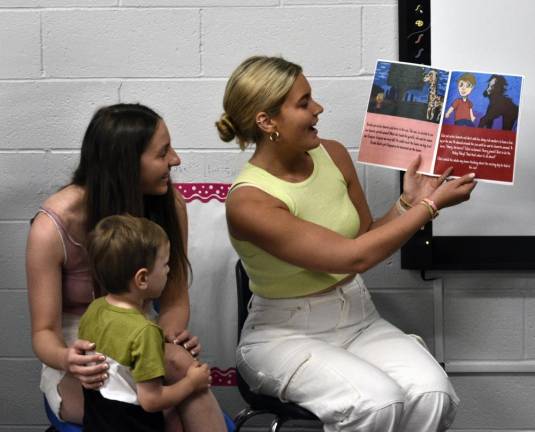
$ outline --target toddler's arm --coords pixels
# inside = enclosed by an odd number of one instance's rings
[[[189,368],[185,377],[172,385],[164,385],[161,378],[157,378],[139,383],[136,385],[139,401],[144,410],[148,412],[157,412],[178,405],[195,392],[209,389],[211,380],[209,366],[195,361]]]

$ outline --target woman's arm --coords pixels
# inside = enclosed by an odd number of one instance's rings
[[[388,257],[398,249],[422,226],[431,219],[428,209],[422,205],[416,205],[405,213],[370,231],[372,220],[363,192],[354,173],[354,179],[348,182],[349,193],[359,212],[361,219],[361,228],[357,239],[348,239],[318,225],[297,218],[291,214],[282,202],[254,187],[242,187],[234,191],[227,200],[227,219],[231,235],[240,240],[247,240],[282,260],[315,271],[338,273],[362,273]],[[465,176],[439,186],[430,197],[439,208],[455,204],[466,200],[474,186],[473,177]],[[340,144],[327,144],[326,148],[331,146],[341,153]],[[338,157],[334,155],[333,160],[337,163]],[[347,170],[341,168],[342,173]]]
[[[324,146],[327,150],[342,173],[348,184],[348,193],[360,216],[361,222],[361,227],[359,234],[375,229],[387,223],[400,216],[395,204],[390,208],[386,214],[377,219],[373,219],[351,158],[345,147],[341,144],[335,141],[324,141]],[[411,162],[404,176],[403,185],[403,192],[404,198],[410,205],[417,205],[422,199],[427,198],[440,186],[451,173],[451,168],[446,170],[440,177],[434,177],[418,174],[417,171],[421,161],[420,155]]]
[[[34,352],[41,361],[49,366],[59,370],[65,370],[74,376],[87,388],[98,388],[103,378],[103,374],[107,368],[106,364],[101,362],[106,359],[100,354],[87,356],[83,353],[96,347],[88,341],[77,340],[70,348],[66,346],[62,333],[62,310],[61,267],[64,257],[63,247],[56,227],[52,221],[44,215],[38,215],[31,226],[27,244],[26,263],[28,291],[32,331],[32,344]],[[84,366],[91,362],[99,362],[93,366]]]

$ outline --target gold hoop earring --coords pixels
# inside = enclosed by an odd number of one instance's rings
[[[280,133],[277,131],[273,131],[269,136],[270,141],[274,142],[277,141],[280,137]]]

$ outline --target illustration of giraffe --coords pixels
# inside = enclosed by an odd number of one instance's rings
[[[437,94],[436,89],[437,91],[438,73],[434,70],[430,70],[424,77],[424,82],[429,82],[428,104],[426,116],[427,120],[432,120],[436,117],[438,118],[442,109],[443,102],[443,98]]]

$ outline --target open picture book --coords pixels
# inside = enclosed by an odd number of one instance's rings
[[[521,91],[523,82],[523,76],[467,71],[449,71],[423,65],[379,60],[377,64],[364,123],[358,158],[358,162],[401,170],[405,170],[419,153],[422,159],[418,172],[438,176],[449,167],[453,167],[452,177],[458,177],[473,172],[478,180],[513,185],[514,176]]]

